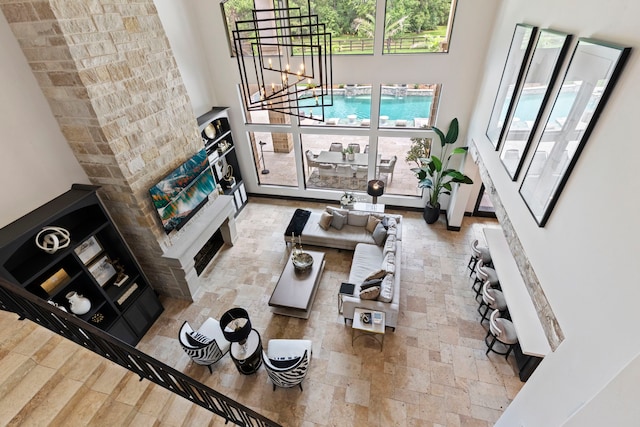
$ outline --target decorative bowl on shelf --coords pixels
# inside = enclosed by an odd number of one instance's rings
[[[309,253],[303,252],[296,253],[292,257],[292,261],[294,268],[297,272],[306,272],[312,268],[313,262],[313,257]]]

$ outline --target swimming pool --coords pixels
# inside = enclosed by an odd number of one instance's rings
[[[417,117],[424,118],[428,118],[430,113],[432,100],[432,96],[424,96],[392,97],[383,96],[381,102],[381,107],[380,116],[388,116],[390,120],[412,120]],[[336,96],[334,94],[333,105],[325,108],[325,119],[330,118],[340,118],[345,119],[350,115],[356,115],[357,120],[370,119],[371,115],[371,96],[356,97]],[[322,116],[322,109],[318,107],[304,107],[304,113],[308,114],[312,112],[314,116]]]

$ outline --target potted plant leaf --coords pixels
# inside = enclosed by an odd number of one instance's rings
[[[450,124],[446,135],[437,127],[432,127],[433,131],[437,134],[440,140],[440,152],[436,155],[432,146],[431,155],[426,158],[421,158],[418,160],[420,167],[411,169],[419,180],[418,187],[429,189],[429,198],[424,211],[424,215],[425,221],[429,224],[435,223],[439,217],[440,209],[439,198],[441,194],[451,194],[453,184],[473,184],[472,180],[461,172],[448,166],[453,155],[467,153],[468,147],[457,147],[450,151],[451,147],[457,141],[459,128],[458,119],[454,118]]]

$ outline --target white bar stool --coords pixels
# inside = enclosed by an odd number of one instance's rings
[[[482,301],[478,308],[478,313],[482,316],[480,323],[487,319],[487,316],[490,310],[496,310],[503,312],[507,310],[507,306],[505,298],[503,293],[499,290],[495,289],[491,287],[491,283],[488,281],[484,283],[482,295]],[[483,306],[485,308],[483,313],[482,310]]]
[[[477,264],[479,260],[483,261],[485,265],[491,265],[492,261],[489,249],[489,247],[479,246],[479,242],[476,238],[471,244],[471,249],[472,253],[468,263],[468,268],[470,272],[469,276],[471,277],[475,270]]]
[[[497,273],[494,268],[487,267],[484,263],[482,259],[480,259],[477,264],[476,269],[477,274],[473,284],[472,288],[476,293],[475,297],[477,301],[479,297],[482,293],[482,284],[487,281],[490,282],[492,287],[495,288],[500,289],[500,285],[499,280]]]
[[[513,323],[509,320],[500,317],[500,313],[499,310],[494,310],[490,316],[490,327],[485,339],[485,343],[487,346],[486,356],[491,351],[497,354],[504,355],[506,360],[507,359],[514,346],[518,343],[518,337]],[[496,341],[500,342],[506,349],[506,351],[502,352],[495,350],[494,347]],[[493,338],[490,344],[487,340],[491,335]]]

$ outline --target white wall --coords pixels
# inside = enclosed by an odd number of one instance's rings
[[[633,52],[545,227],[538,227],[518,193],[520,178],[516,184],[509,179],[485,133],[498,84],[515,24],[521,22],[571,33],[578,37],[593,37],[638,48],[640,40],[636,19],[640,12],[640,3],[630,0],[613,0],[604,4],[600,1],[512,0],[504,3],[487,57],[484,79],[468,134],[476,141],[493,180],[566,338],[555,353],[545,359],[501,418],[499,425],[554,426],[560,425],[606,387],[608,382],[640,352],[640,340],[636,339],[640,316],[637,306],[640,294],[635,267],[640,248],[637,213],[640,209],[640,185],[635,172],[640,154],[634,127],[640,99],[640,83],[636,78],[640,70],[638,52]],[[631,400],[640,392],[640,384],[636,380],[633,391],[616,397],[631,405],[638,405]],[[610,398],[616,393],[602,393],[602,399]]]
[[[0,127],[2,134],[0,141],[0,180],[3,184],[0,214],[0,227],[4,226],[69,189],[72,183],[89,183],[88,178],[77,162],[63,136],[44,96],[41,91],[3,14],[0,13],[0,91],[2,95],[0,103]]]
[[[153,0],[164,28],[190,99],[195,116],[199,116],[210,110],[212,106],[217,105],[215,94],[212,84],[214,80],[206,58],[202,53],[207,43],[218,43],[218,41],[207,37],[208,31],[194,31],[193,24],[195,11],[190,5],[192,0]],[[213,1],[209,3],[219,8],[218,2]]]

